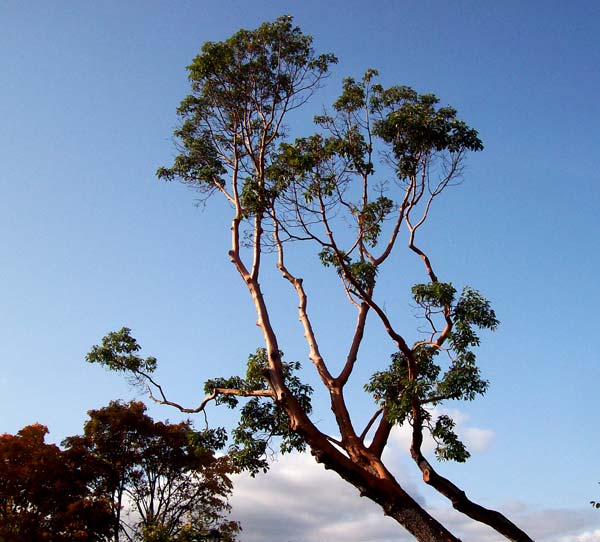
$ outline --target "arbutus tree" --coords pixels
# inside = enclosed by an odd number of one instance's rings
[[[309,449],[317,461],[340,475],[422,542],[457,541],[456,537],[428,513],[405,490],[383,462],[382,455],[394,426],[405,424],[411,428],[410,454],[424,481],[447,498],[455,509],[495,529],[509,540],[530,541],[530,537],[499,512],[485,508],[470,500],[462,489],[439,473],[423,451],[424,434],[434,437],[438,459],[464,462],[470,455],[453,430],[455,422],[447,415],[435,415],[433,408],[451,400],[472,400],[488,387],[477,366],[474,349],[479,345],[479,329],[494,330],[499,323],[488,301],[475,290],[467,287],[460,292],[439,278],[429,252],[418,243],[418,234],[430,215],[433,202],[460,179],[466,154],[483,148],[477,133],[432,94],[419,94],[405,85],[385,88],[376,82],[377,72],[369,69],[361,80],[347,78],[332,110],[315,118],[317,133],[291,141],[287,136],[286,115],[306,103],[337,59],[332,55],[316,55],[310,38],[293,25],[290,17],[282,17],[253,31],[241,30],[225,42],[207,43],[188,69],[192,91],[177,110],[183,122],[175,132],[180,152],[171,167],[158,169],[158,177],[168,181],[178,179],[207,195],[220,195],[228,201],[232,212],[229,256],[252,297],[265,345],[249,358],[245,377],[216,378],[206,382],[206,396],[197,408],[185,408],[169,399],[152,375],[157,360],[140,356],[140,347],[127,328],[108,334],[87,359],[130,374],[158,401],[186,412],[201,412],[209,402],[240,408],[240,422],[233,432],[232,454],[252,473],[266,466],[264,455],[269,438],[280,436],[282,451]],[[341,287],[357,320],[341,364],[322,355],[308,294],[301,272],[288,265],[287,255],[303,244],[312,244],[323,266],[338,274]],[[327,394],[337,425],[336,436],[329,435],[311,419],[311,388],[299,377],[300,364],[284,362],[274,322],[260,283],[263,270],[271,261],[297,297],[299,319],[310,359]],[[423,323],[420,340],[412,342],[379,297],[378,281],[385,267],[396,266],[404,238],[408,252],[423,263],[423,280],[412,287],[412,298]],[[389,365],[377,368],[365,388],[374,400],[374,415],[360,429],[352,418],[344,395],[357,366],[368,362],[359,356],[369,318],[383,329],[394,352]]]

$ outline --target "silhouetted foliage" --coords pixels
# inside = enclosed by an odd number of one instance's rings
[[[25,427],[16,435],[0,434],[0,542],[192,542],[217,529],[223,542],[233,542],[240,528],[238,523],[227,519],[229,508],[227,500],[233,486],[228,476],[232,471],[230,459],[215,456],[215,450],[224,440],[214,431],[195,431],[189,422],[174,424],[153,421],[145,412],[146,408],[141,402],[121,403],[112,401],[108,407],[91,411],[82,436],[68,437],[63,443],[65,449],[44,442],[47,428],[38,424]]]
[[[89,542],[107,540],[110,532],[110,503],[102,498],[98,498],[91,491],[90,484],[95,474],[93,466],[84,460],[60,449],[56,445],[44,443],[47,427],[36,424],[24,428],[15,435],[4,434],[0,436],[0,541],[5,542],[70,542],[74,541]]]
[[[228,458],[215,456],[213,432],[196,432],[188,421],[175,424],[156,422],[146,414],[146,406],[140,402],[123,403],[114,401],[104,408],[90,411],[82,436],[70,437],[64,441],[68,451],[93,463],[96,475],[92,487],[95,496],[111,504],[113,540],[138,540],[146,542],[179,541],[204,533],[210,528],[219,527],[226,540],[234,538],[239,526],[223,519],[229,508],[227,500],[233,486],[228,476],[233,471]]]

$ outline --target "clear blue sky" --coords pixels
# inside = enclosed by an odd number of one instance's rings
[[[87,410],[134,394],[122,380],[84,362],[85,353],[108,331],[128,324],[149,353],[159,357],[161,376],[174,398],[192,404],[200,399],[202,381],[223,371],[232,373],[260,341],[250,301],[227,259],[228,224],[221,204],[194,207],[195,195],[183,187],[156,182],[153,171],[173,159],[172,131],[176,124],[175,108],[187,92],[186,68],[204,41],[225,39],[240,27],[252,28],[281,14],[292,14],[320,51],[334,51],[341,60],[313,106],[324,104],[337,92],[341,78],[376,66],[386,84],[407,84],[422,92],[434,92],[479,131],[487,150],[469,159],[464,182],[440,205],[429,232],[440,276],[455,283],[473,285],[491,299],[503,326],[484,340],[479,359],[492,385],[487,396],[470,405],[456,405],[464,417],[464,432],[479,436],[480,450],[467,465],[442,467],[486,505],[518,509],[538,539],[547,542],[600,541],[600,512],[592,511],[587,501],[600,498],[600,475],[598,418],[600,370],[598,347],[600,188],[600,4],[592,1],[383,1],[241,1],[13,2],[0,3],[0,398],[0,432],[13,432],[34,421],[49,425],[54,442],[80,431]],[[275,534],[268,534],[269,516],[237,497],[234,510],[248,520],[243,540],[313,542],[326,534],[284,522]],[[269,487],[272,495],[292,484],[281,461],[281,467],[254,488]],[[410,464],[406,463],[407,478],[421,497],[438,505],[420,486]],[[287,348],[301,356],[292,312]],[[367,541],[340,525],[336,533],[356,542]],[[331,352],[343,330],[326,328]],[[177,419],[175,412],[152,408],[154,417]],[[373,531],[370,539],[382,542],[392,535]],[[211,412],[213,422],[227,422],[226,413]],[[242,479],[239,492],[251,494],[252,486]],[[496,540],[465,531],[465,539]],[[362,399],[357,393],[355,408],[360,412]]]

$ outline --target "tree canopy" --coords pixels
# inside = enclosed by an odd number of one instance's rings
[[[0,479],[0,540],[8,542],[40,542],[44,541],[69,542],[75,541],[88,542],[105,540],[110,531],[110,514],[108,501],[94,497],[89,485],[94,476],[92,467],[88,461],[80,462],[68,452],[62,451],[56,445],[44,443],[48,430],[44,425],[34,424],[24,428],[16,435],[0,434],[0,464],[2,468]]]
[[[178,108],[181,124],[175,132],[179,153],[171,166],[158,169],[159,179],[181,181],[207,196],[220,195],[231,204],[231,238],[229,258],[242,279],[254,304],[265,344],[249,357],[245,376],[219,376],[206,382],[206,396],[196,408],[186,408],[169,399],[153,377],[157,359],[139,355],[140,348],[127,327],[108,335],[90,353],[87,360],[130,375],[158,401],[191,412],[203,411],[209,402],[240,408],[240,424],[233,430],[233,449],[245,469],[265,468],[265,442],[279,436],[283,452],[308,447],[318,462],[335,471],[421,541],[457,541],[455,536],[412,499],[384,463],[382,455],[394,426],[408,425],[412,433],[409,453],[425,482],[447,497],[453,507],[475,520],[488,524],[510,540],[526,541],[531,539],[507,518],[470,500],[462,489],[438,473],[421,448],[427,432],[437,442],[436,454],[439,460],[465,461],[470,454],[455,432],[452,418],[432,408],[453,400],[473,400],[488,388],[475,359],[481,330],[494,330],[499,323],[489,302],[471,286],[458,289],[449,281],[440,279],[431,254],[418,239],[440,196],[461,181],[466,155],[484,149],[478,133],[433,94],[420,94],[408,86],[382,86],[376,70],[368,69],[361,78],[345,78],[339,98],[315,120],[315,134],[291,139],[288,113],[304,105],[323,82],[336,56],[314,52],[312,38],[293,25],[291,17],[282,17],[255,30],[242,30],[223,42],[206,43],[188,68],[191,91]],[[325,431],[311,416],[310,387],[302,377],[301,364],[284,361],[277,329],[260,281],[271,264],[295,294],[301,333],[306,340],[307,356],[320,380],[338,426],[332,434]],[[356,321],[350,339],[335,359],[326,359],[319,346],[320,332],[312,315],[320,308],[311,299],[304,275],[313,276],[320,261],[324,272],[334,271]],[[419,324],[419,339],[413,342],[398,315],[387,311],[379,282],[402,270],[402,262],[411,257],[422,263],[423,273],[410,292]],[[354,378],[356,366],[368,364],[373,374],[364,388],[373,401],[373,415],[362,429],[351,417],[345,395],[347,385],[364,386]],[[390,361],[379,366],[360,355],[366,332],[378,325],[388,338],[382,349],[390,351]],[[314,261],[289,257],[309,247]]]
[[[222,541],[233,542],[240,528],[238,523],[227,519],[229,508],[227,499],[233,489],[229,475],[233,470],[228,457],[214,455],[220,437],[211,431],[196,432],[188,421],[177,424],[156,422],[145,413],[146,407],[140,402],[122,403],[114,401],[106,407],[90,411],[83,435],[68,437],[63,443],[64,449],[44,442],[47,428],[38,424],[25,427],[16,435],[0,435],[0,464],[2,468],[0,479],[0,542],[74,542],[192,542],[202,538],[212,531],[218,531]]]
[[[196,432],[188,421],[176,424],[156,422],[145,413],[147,407],[141,402],[124,403],[113,401],[107,407],[89,411],[82,436],[70,437],[64,441],[68,451],[93,463],[95,476],[92,485],[94,495],[110,504],[112,533],[111,540],[117,541],[170,542],[183,542],[218,527],[225,540],[233,540],[239,527],[235,522],[225,521],[224,516],[229,510],[227,499],[233,487],[228,476],[232,470],[229,460],[224,456],[216,457],[214,453],[215,442],[214,433]]]

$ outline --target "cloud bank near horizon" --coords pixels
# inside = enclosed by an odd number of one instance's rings
[[[242,542],[321,542],[325,540],[343,540],[347,542],[410,542],[415,540],[389,517],[384,516],[380,508],[368,499],[360,497],[357,490],[342,480],[334,473],[317,464],[309,453],[279,456],[269,472],[252,478],[244,473],[234,478],[234,494],[231,500],[233,518],[241,522],[243,529],[241,536]],[[539,542],[600,542],[600,512],[584,508],[537,509],[519,501],[490,504],[507,515]],[[444,501],[425,497],[428,490],[414,472],[397,461],[392,461],[394,473],[407,491],[455,534],[464,541],[475,540],[482,542],[505,542],[504,538],[488,527],[477,523],[455,511]],[[473,452],[480,453],[491,447],[494,435],[490,430],[464,426],[466,419],[457,415],[461,434]],[[405,449],[408,436],[404,428],[394,432],[390,442],[390,457],[397,457],[393,450]]]

